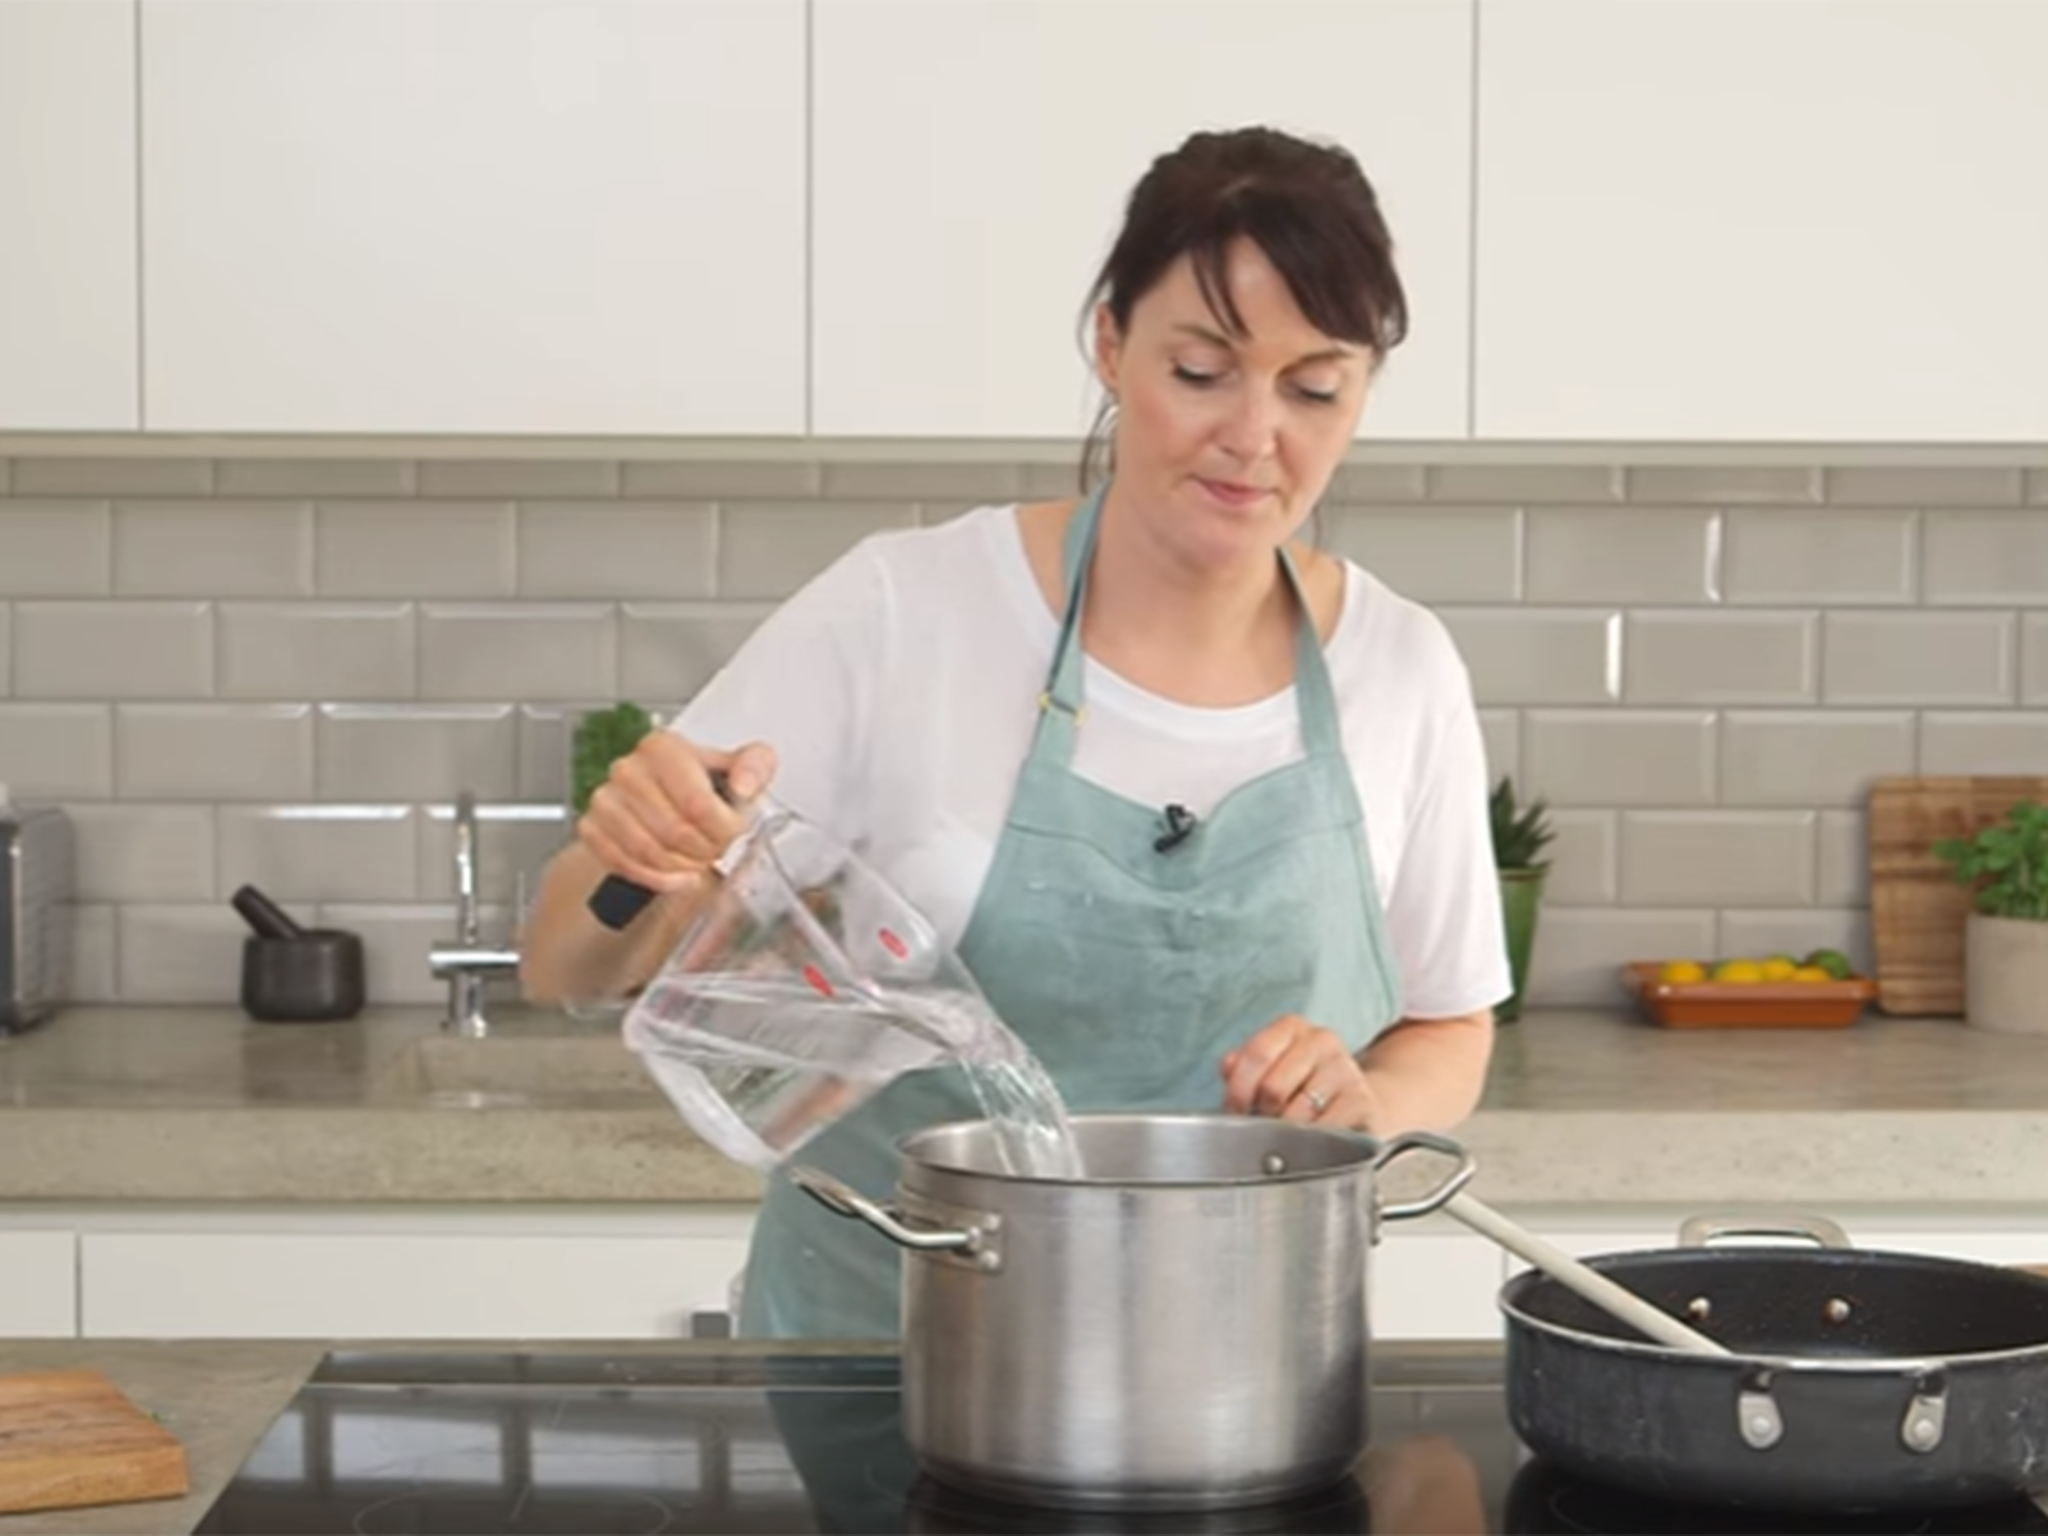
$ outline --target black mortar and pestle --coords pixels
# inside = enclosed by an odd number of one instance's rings
[[[243,1010],[256,1020],[267,1022],[316,1022],[353,1018],[364,1007],[366,990],[363,947],[360,937],[351,931],[304,928],[255,887],[245,884],[234,893],[230,902],[254,931],[244,942],[240,997]]]

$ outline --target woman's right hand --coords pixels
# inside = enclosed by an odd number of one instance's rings
[[[658,728],[645,734],[632,751],[614,761],[604,782],[597,787],[576,827],[577,838],[605,869],[659,894],[689,891],[702,883],[713,865],[748,823],[743,808],[769,786],[777,767],[773,750],[759,742],[728,753],[689,742],[673,731]],[[712,783],[712,771],[723,770],[733,803],[721,797]]]

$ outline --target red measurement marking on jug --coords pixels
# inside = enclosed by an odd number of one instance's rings
[[[812,988],[822,995],[829,998],[834,995],[833,989],[828,981],[815,965],[805,965],[802,970],[803,977]]]
[[[900,937],[891,930],[885,928],[878,931],[880,940],[887,949],[899,959],[908,958],[909,948]]]

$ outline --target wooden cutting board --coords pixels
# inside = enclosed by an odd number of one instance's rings
[[[98,1371],[75,1369],[0,1376],[0,1514],[180,1497],[190,1492],[187,1462],[182,1444]]]
[[[1872,947],[1880,1010],[1894,1014],[1960,1016],[1964,1011],[1964,924],[1970,908],[1970,893],[1955,881],[1952,867],[1932,855],[1932,844],[1942,837],[1966,837],[2002,817],[2015,803],[2029,798],[2048,803],[2048,777],[2012,776],[1890,777],[1874,782],[1869,798],[1868,835]]]

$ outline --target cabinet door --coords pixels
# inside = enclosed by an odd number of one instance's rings
[[[689,1336],[693,1312],[726,1310],[731,1282],[745,1265],[747,1241],[743,1222],[730,1232],[667,1237],[580,1235],[443,1235],[354,1232],[249,1233],[89,1232],[81,1237],[82,1334],[86,1337],[388,1338],[648,1338]]]
[[[1840,0],[1791,6],[1707,0],[1480,0],[1476,314],[1476,431],[1481,438],[2008,441],[2048,437],[2048,199],[2041,196],[2048,118],[2039,62],[2048,54],[2048,7],[2026,0]]]
[[[78,1332],[77,1304],[76,1241],[71,1232],[0,1231],[0,1338],[76,1337]]]
[[[1502,1248],[1446,1219],[1427,1218],[1387,1227],[1371,1258],[1371,1331],[1376,1339],[1473,1340],[1501,1338],[1504,1329],[1497,1302],[1504,1275]]]
[[[1114,238],[1128,192],[1152,161],[1196,129],[1262,122],[1343,142],[1381,192],[1412,309],[1412,337],[1395,352],[1360,426],[1367,437],[1454,438],[1466,433],[1472,7],[1468,0],[1234,0],[1096,4],[1034,0],[834,0],[816,7],[814,22],[814,429],[824,435],[1074,437],[1088,429],[1096,402],[1082,310],[1095,271]]]
[[[802,0],[421,0],[142,0],[147,425],[157,431],[794,434],[803,428],[804,48]]]
[[[0,241],[0,431],[130,430],[139,425],[137,315],[134,13],[130,0],[7,0],[0,8]]]

